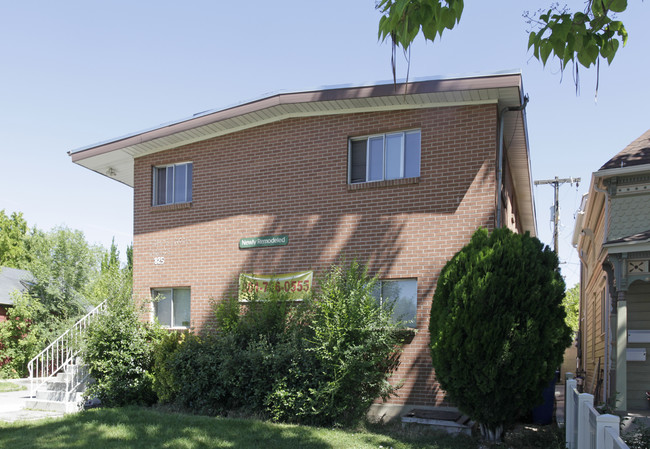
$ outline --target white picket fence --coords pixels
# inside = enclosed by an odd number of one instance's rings
[[[593,395],[585,393],[579,393],[577,389],[577,383],[575,379],[567,379],[565,386],[565,426],[567,449],[629,449],[628,445],[620,438],[619,431],[620,417],[609,414],[601,414],[593,407],[594,399]]]

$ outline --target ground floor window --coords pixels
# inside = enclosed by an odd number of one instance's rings
[[[393,320],[402,322],[408,327],[415,328],[417,325],[416,317],[417,307],[417,279],[403,279],[399,280],[379,280],[373,294],[381,304],[390,303],[394,304],[393,315]]]
[[[164,327],[177,328],[188,328],[190,325],[190,288],[166,288],[164,289],[153,289],[152,294],[154,301],[154,311],[159,323]]]

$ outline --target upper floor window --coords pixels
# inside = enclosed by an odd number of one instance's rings
[[[375,135],[361,138],[351,138],[349,144],[349,183],[358,183],[415,177],[420,176],[420,141],[421,135],[420,130]]]
[[[192,202],[192,163],[182,163],[171,165],[154,167],[153,172],[153,206],[179,203]]]

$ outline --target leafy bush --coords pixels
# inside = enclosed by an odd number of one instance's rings
[[[287,422],[324,425],[352,425],[361,418],[375,399],[388,397],[395,389],[387,381],[397,362],[398,349],[396,327],[391,321],[390,310],[382,309],[372,295],[374,285],[365,268],[354,262],[348,269],[333,267],[324,279],[318,297],[298,305],[288,301],[282,292],[275,292],[263,300],[254,294],[245,305],[232,298],[216,305],[218,333],[185,339],[177,349],[159,352],[171,354],[166,366],[175,385],[165,389],[173,392],[168,399],[183,407],[190,408],[199,413],[216,414],[240,412]]]
[[[139,312],[131,300],[123,298],[109,300],[107,313],[98,317],[89,327],[85,340],[84,360],[87,364],[94,382],[90,384],[84,395],[99,398],[104,406],[121,406],[131,404],[149,405],[156,402],[157,397],[153,390],[153,376],[152,372],[154,348],[161,335],[161,329],[150,323],[141,323]]]
[[[455,405],[480,424],[485,437],[489,439],[500,439],[503,427],[541,401],[543,389],[553,377],[556,367],[561,364],[564,350],[571,342],[571,329],[564,323],[565,314],[562,304],[564,293],[564,282],[558,270],[557,256],[537,239],[527,235],[516,234],[506,229],[495,229],[491,235],[484,229],[479,229],[468,244],[448,262],[442,270],[434,296],[430,319],[431,354],[436,377]]]
[[[0,323],[0,378],[12,378],[27,377],[27,364],[39,351],[43,345],[43,339],[35,322],[41,308],[40,303],[37,298],[32,298],[27,294],[13,294],[13,306],[7,310],[7,320]]]
[[[650,428],[646,424],[645,426],[641,420],[635,420],[632,426],[631,425],[631,430],[623,434],[622,433],[622,438],[627,445],[628,445],[630,449],[647,449],[650,445]]]
[[[387,382],[398,361],[398,338],[396,330],[400,326],[392,322],[392,305],[380,306],[373,295],[376,279],[370,277],[365,266],[353,261],[347,269],[334,265],[320,284],[320,293],[313,305],[313,314],[310,327],[313,333],[311,348],[324,372],[324,378],[313,392],[314,399],[313,414],[326,417],[334,423],[346,425],[353,424],[363,417],[376,398],[387,399],[396,389]]]
[[[163,332],[154,347],[153,358],[153,365],[152,369],[154,377],[153,384],[153,389],[157,396],[159,401],[163,403],[172,402],[178,392],[179,388],[178,383],[174,376],[174,371],[171,365],[177,353],[190,334],[186,331],[180,332]]]

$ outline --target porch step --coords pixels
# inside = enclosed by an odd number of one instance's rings
[[[474,424],[469,417],[457,411],[441,410],[414,409],[402,417],[402,425],[404,426],[410,423],[417,424],[428,425],[453,434],[461,433],[466,434],[471,436],[471,430]]]
[[[66,414],[71,413],[75,413],[81,410],[83,405],[83,399],[79,396],[79,401],[72,401],[64,402],[55,400],[35,399],[27,399],[25,402],[25,409],[57,412]]]
[[[25,408],[33,410],[52,411],[62,413],[74,413],[79,411],[83,406],[83,399],[82,394],[85,390],[86,383],[82,382],[74,391],[66,391],[69,387],[70,382],[74,382],[78,378],[80,371],[85,368],[77,364],[72,364],[65,367],[63,372],[56,375],[53,379],[49,380],[35,392],[35,396],[25,401]]]

